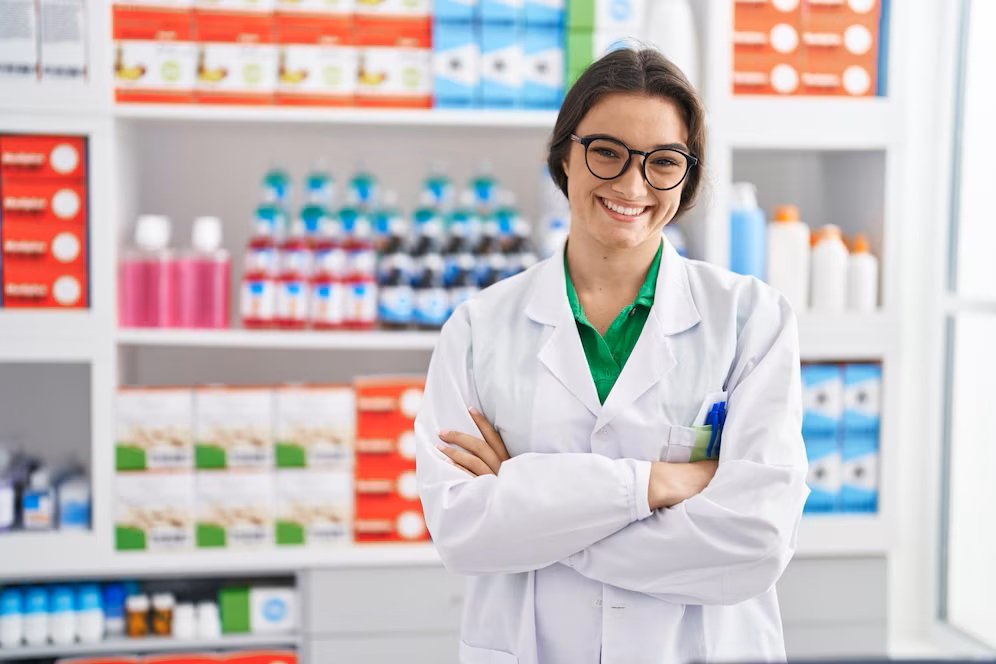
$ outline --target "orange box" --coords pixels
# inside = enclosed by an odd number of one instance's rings
[[[277,92],[276,97],[277,103],[291,105],[326,106],[346,106],[354,104],[358,78],[358,49],[353,43],[352,19],[348,16],[328,16],[300,13],[277,14],[275,21],[275,36],[279,46]]]
[[[354,520],[354,541],[359,542],[414,542],[425,541],[429,538],[420,504],[399,500],[379,500],[375,501],[363,500],[357,502]]]
[[[356,440],[354,443],[356,456],[394,456],[414,462],[416,451],[415,435],[410,421],[405,429],[397,429],[393,426],[387,427],[378,435],[373,431],[367,422],[365,436]],[[362,416],[367,420],[378,417],[376,414],[367,413]]]
[[[68,264],[63,264],[49,256],[19,256],[12,259],[5,251],[3,266],[3,306],[9,308],[86,308],[88,304],[87,262],[85,258]]]
[[[355,459],[354,476],[357,480],[364,479],[371,479],[375,480],[386,479],[395,480],[400,474],[415,470],[415,461],[396,455],[364,455],[358,454]]]
[[[769,94],[788,95],[797,93],[799,86],[799,75],[801,64],[800,34],[802,25],[802,12],[800,4],[777,2],[771,0],[753,1],[738,0],[734,7],[733,56],[732,82],[734,94]],[[779,7],[789,7],[785,11]]]
[[[425,108],[432,107],[432,51],[431,26],[428,21],[414,20],[391,20],[379,19],[365,21],[358,17],[356,21],[356,44],[360,46],[357,89],[357,102],[359,106],[376,107]]]
[[[5,178],[9,176],[39,178],[64,178],[84,181],[86,176],[86,138],[79,136],[11,135],[0,136],[0,173]]]
[[[193,13],[189,8],[139,7],[116,5],[113,9],[113,36],[115,43],[114,69],[115,81],[115,99],[120,102],[189,103],[193,101],[196,81],[198,48],[195,42]]]
[[[277,84],[277,46],[274,41],[272,14],[230,13],[195,10],[195,30],[200,46],[197,62],[197,100],[203,102],[247,105],[268,104],[273,102]]]
[[[297,664],[298,659],[296,653],[292,651],[245,651],[223,656],[218,659],[226,664]]]
[[[87,219],[87,207],[86,188],[82,182],[49,180],[26,178],[4,177],[0,183],[0,211],[4,223],[21,220],[36,223],[49,223],[47,222],[85,224]]]
[[[872,96],[876,92],[879,37],[880,8],[877,0],[805,0],[802,31],[803,65],[801,78],[803,94],[859,96]]]
[[[369,413],[396,413],[410,422],[414,422],[423,397],[425,381],[424,377],[358,377],[354,381],[358,414]]]
[[[85,271],[87,248],[85,228],[75,224],[37,224],[29,221],[11,220],[0,224],[0,250],[3,256],[3,263],[8,267],[15,264],[30,264],[35,265],[41,262],[60,269],[67,269],[79,266]]]
[[[141,664],[218,664],[224,660],[217,656],[208,654],[194,653],[189,654],[181,654],[158,656],[152,656],[146,657],[141,660]]]

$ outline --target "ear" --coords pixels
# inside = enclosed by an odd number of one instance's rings
[[[563,171],[565,177],[568,177],[569,173],[569,156],[566,156],[561,163],[561,167]]]

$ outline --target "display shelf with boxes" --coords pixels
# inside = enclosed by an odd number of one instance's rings
[[[47,645],[0,648],[0,661],[15,661],[56,658],[87,657],[102,655],[133,655],[176,652],[181,653],[206,652],[236,652],[248,649],[259,651],[281,650],[296,647],[301,640],[295,636],[278,636],[235,635],[212,638],[195,638],[181,639],[170,637],[149,637],[138,643],[131,639],[108,639],[92,644],[77,643],[69,645]],[[94,662],[118,662],[127,660],[93,660]]]

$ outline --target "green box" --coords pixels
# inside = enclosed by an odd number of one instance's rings
[[[567,13],[566,22],[568,29],[583,28],[592,29],[595,24],[595,20],[596,0],[567,0]]]
[[[250,591],[249,587],[237,586],[220,589],[219,594],[219,606],[222,634],[242,634],[251,632]]]

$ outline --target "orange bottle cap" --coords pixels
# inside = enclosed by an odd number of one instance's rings
[[[852,253],[870,253],[870,244],[865,234],[859,233],[854,236],[852,243]]]
[[[775,208],[774,221],[779,222],[795,222],[800,220],[800,215],[798,207],[794,205],[782,205]]]

